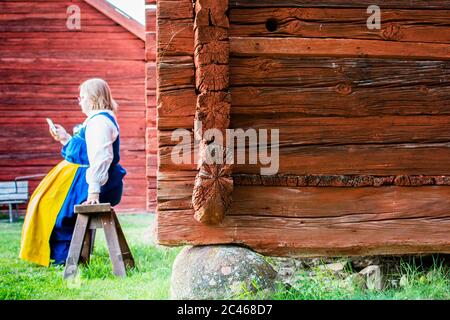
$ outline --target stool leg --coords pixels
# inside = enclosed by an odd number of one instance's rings
[[[16,221],[19,220],[19,204],[16,204],[15,207],[15,217]]]
[[[9,204],[9,222],[12,223],[13,223],[13,217],[12,204]]]
[[[87,231],[84,238],[83,243],[80,259],[80,263],[84,264],[88,264],[90,260],[91,249],[93,246],[93,231],[95,230],[87,230]]]
[[[94,250],[94,245],[96,233],[96,229],[91,229],[91,239],[90,254],[92,254]]]
[[[66,279],[74,276],[77,274],[78,264],[87,230],[88,230],[90,217],[88,215],[78,214],[74,231],[72,239],[70,244],[68,256],[66,262],[63,278]]]
[[[127,268],[132,268],[135,266],[134,259],[132,255],[131,251],[128,245],[122,229],[118,220],[117,216],[114,211],[112,211],[112,215],[114,219],[118,237],[119,240],[119,244],[123,259],[125,264]]]
[[[113,268],[113,271],[116,276],[125,277],[126,275],[126,270],[121,251],[115,222],[112,214],[104,214],[102,217],[102,222],[105,234],[106,241],[108,246],[109,253]]]

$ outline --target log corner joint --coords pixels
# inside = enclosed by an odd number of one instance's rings
[[[194,56],[196,89],[198,94],[195,114],[194,135],[195,139],[200,140],[199,157],[198,167],[199,171],[196,176],[192,196],[192,203],[194,211],[194,217],[198,222],[209,225],[220,224],[223,220],[226,212],[230,205],[233,188],[232,167],[226,160],[230,151],[212,137],[202,133],[214,128],[224,134],[230,122],[231,95],[229,91],[229,20],[227,15],[228,7],[228,0],[196,0],[195,5],[194,33],[195,37]],[[211,157],[211,153],[216,155]]]

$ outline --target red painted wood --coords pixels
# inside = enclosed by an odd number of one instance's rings
[[[9,180],[17,176],[47,172],[62,159],[60,155],[61,145],[53,141],[48,134],[45,118],[49,117],[71,131],[74,125],[84,120],[84,115],[80,112],[77,100],[79,84],[92,77],[101,77],[109,83],[114,97],[119,104],[119,121],[121,129],[121,162],[127,170],[123,201],[117,210],[130,212],[137,211],[142,212],[155,203],[155,199],[145,199],[156,186],[154,172],[148,178],[146,174],[147,160],[145,155],[146,139],[146,108],[155,108],[156,100],[149,99],[146,103],[145,56],[145,43],[135,33],[143,39],[144,27],[132,23],[127,31],[122,25],[129,22],[110,12],[109,17],[83,0],[19,1],[6,0],[0,3],[0,122],[0,180]],[[78,5],[81,12],[81,30],[70,30],[66,28],[67,10],[68,5]],[[32,181],[31,192],[37,185],[38,181]],[[150,162],[152,166],[156,169],[156,163]],[[105,1],[94,1],[98,4]]]
[[[450,101],[447,71],[450,59],[448,25],[443,23],[448,15],[450,1],[386,0],[379,3],[383,10],[381,31],[366,30],[365,10],[372,1],[342,0],[229,0],[230,34],[230,73],[218,78],[213,76],[229,64],[222,57],[227,25],[213,27],[224,20],[217,17],[222,1],[204,1],[215,5],[203,16],[198,15],[202,1],[196,1],[193,9],[191,0],[158,0],[156,38],[157,74],[147,73],[147,90],[156,90],[157,112],[157,240],[159,244],[176,245],[242,244],[266,255],[358,255],[438,252],[449,253],[450,216],[448,210],[450,154],[446,127]],[[230,128],[280,129],[280,176],[260,177],[260,165],[234,165],[233,172],[235,187],[231,206],[221,225],[209,226],[197,222],[194,215],[196,208],[192,195],[198,168],[195,164],[176,164],[170,159],[174,144],[170,139],[172,130],[179,128],[193,129],[198,96],[209,85],[217,92],[228,86],[231,91]],[[196,21],[204,18],[208,27],[200,33]],[[148,146],[155,144],[153,133],[148,132]],[[212,58],[217,65],[204,72]],[[216,37],[220,39],[212,46],[204,45]],[[206,116],[218,117],[219,112],[205,112]],[[148,164],[155,160],[148,156]]]

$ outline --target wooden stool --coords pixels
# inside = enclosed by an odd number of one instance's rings
[[[64,272],[64,279],[72,277],[77,274],[78,266],[79,261],[84,264],[89,262],[90,255],[92,251],[95,238],[95,230],[103,227],[113,269],[115,276],[126,277],[126,267],[134,267],[134,260],[114,210],[111,207],[109,203],[105,204],[85,205],[75,205],[75,213],[78,214],[73,235],[71,242]]]

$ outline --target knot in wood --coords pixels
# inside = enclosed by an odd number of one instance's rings
[[[385,40],[400,40],[401,38],[401,26],[395,23],[391,23],[389,24],[388,24],[382,29],[381,34],[382,38]]]
[[[349,95],[352,91],[352,87],[350,83],[346,82],[347,83],[342,83],[338,84],[335,88],[335,91],[343,95]]]
[[[264,60],[259,64],[258,68],[260,71],[264,71],[265,72],[269,71],[272,67],[272,62],[269,60]]]
[[[420,92],[424,94],[428,94],[430,91],[430,89],[425,85],[421,85],[419,89]]]

